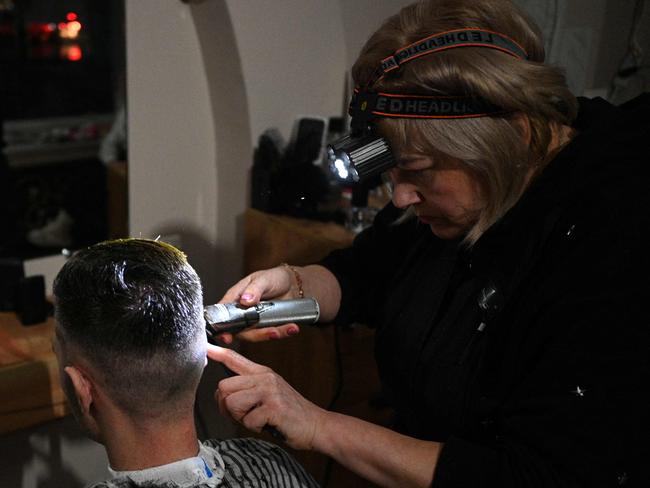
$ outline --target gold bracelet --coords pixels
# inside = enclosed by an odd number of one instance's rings
[[[295,267],[292,266],[287,263],[283,263],[280,265],[288,269],[292,273],[295,278],[298,290],[298,294],[300,298],[304,298],[303,282],[301,276]]]

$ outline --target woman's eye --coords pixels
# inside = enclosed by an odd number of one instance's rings
[[[431,173],[430,168],[425,169],[421,169],[417,170],[412,169],[408,170],[404,170],[402,173],[404,179],[413,182],[420,182],[428,178],[429,174]]]

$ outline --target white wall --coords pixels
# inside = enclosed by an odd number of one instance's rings
[[[181,244],[197,267],[213,255],[216,238],[217,174],[212,110],[210,106],[205,71],[192,16],[187,5],[174,0],[126,0],[128,118],[130,235],[155,238],[159,235],[177,234],[181,236]],[[204,267],[201,272],[210,290],[214,285],[210,267]]]
[[[335,1],[309,0],[286,0],[281,2],[269,0],[231,0],[227,2],[237,40],[237,46],[241,60],[249,106],[252,145],[256,143],[258,137],[266,128],[275,127],[288,139],[294,119],[300,115],[341,115],[342,109],[346,52],[339,4]]]
[[[366,39],[380,24],[382,20],[410,2],[406,0],[357,0],[353,1],[295,0],[227,0],[237,42],[237,47],[241,60],[248,99],[252,144],[256,143],[258,137],[266,128],[277,127],[286,139],[290,137],[293,123],[299,115],[335,116],[344,114],[345,76]]]
[[[130,233],[135,236],[179,235],[181,244],[204,281],[207,300],[215,299],[242,274],[243,233],[241,217],[248,203],[248,175],[256,142],[264,130],[275,126],[288,140],[294,121],[301,115],[335,116],[344,113],[345,73],[367,37],[386,16],[409,2],[403,0],[363,1],[356,2],[315,0],[202,0],[185,4],[177,0],[126,0],[127,30],[127,68],[129,123]]]

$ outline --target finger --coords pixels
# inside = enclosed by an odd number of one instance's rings
[[[220,389],[216,389],[214,393],[214,397],[215,401],[216,402],[220,413],[225,416],[229,417],[230,415],[225,406],[223,402],[224,398],[219,390]]]
[[[231,418],[238,422],[240,417],[233,417],[230,411],[225,402],[226,398],[235,393],[224,383],[225,379],[219,382],[219,383],[217,388],[214,393],[214,397],[218,407],[221,414]]]
[[[227,399],[234,395],[224,396],[222,395],[220,390],[215,390],[215,399],[217,403],[220,414],[234,421],[239,423],[243,417],[249,410],[255,406],[255,403],[251,403],[249,407],[241,410],[237,409],[237,405],[229,405]],[[232,402],[232,398],[230,401]]]
[[[279,338],[287,338],[296,335],[300,333],[300,327],[295,323],[289,323],[284,325],[275,328],[278,334],[279,334]]]
[[[272,425],[275,429],[277,426],[273,425],[271,420],[271,410],[263,404],[260,404],[255,406],[243,415],[239,422],[248,429],[255,432],[261,432],[266,425]]]
[[[217,335],[216,334],[216,339],[220,342],[225,345],[231,345],[234,340],[233,334],[229,333],[222,333]]]
[[[289,290],[291,283],[286,271],[280,267],[276,267],[256,272],[249,276],[250,280],[242,289],[239,301],[242,305],[253,305],[264,299],[277,298],[285,297]]]
[[[239,391],[255,388],[257,385],[262,384],[265,380],[259,377],[261,375],[241,375],[225,378],[219,381],[218,385],[218,389],[220,393],[224,398],[229,395]]]
[[[238,334],[237,337],[248,342],[260,342],[270,340],[286,338],[297,334],[301,331],[296,323],[289,323],[284,325],[276,327],[271,327],[256,329],[252,329],[244,331]]]
[[[238,302],[244,289],[248,286],[253,275],[249,275],[244,278],[231,287],[227,291],[219,302],[220,303],[227,303]]]
[[[269,297],[269,292],[270,284],[265,275],[259,275],[252,278],[248,285],[242,290],[238,300],[242,305],[251,306],[256,304],[264,297]]]
[[[267,277],[268,273],[267,270],[250,274],[241,280],[229,289],[219,303],[231,303],[235,302],[250,306],[259,302],[262,296],[271,285]]]
[[[236,392],[223,398],[223,405],[232,419],[238,422],[242,423],[246,415],[260,405],[260,393],[253,389]]]
[[[262,373],[270,371],[268,367],[260,365],[251,361],[232,350],[211,344],[207,344],[207,356],[212,360],[221,363],[235,373],[241,375]]]

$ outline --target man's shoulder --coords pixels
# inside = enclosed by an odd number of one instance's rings
[[[234,482],[233,486],[238,486],[238,482],[249,487],[246,481],[255,487],[260,480],[270,480],[277,479],[278,484],[282,486],[303,487],[318,487],[317,483],[291,455],[279,446],[262,440],[251,438],[234,438],[225,440],[213,439],[203,441],[203,445],[216,450],[225,464],[225,479]]]
[[[179,488],[178,484],[171,482],[167,483],[155,482],[138,482],[128,479],[114,479],[97,483],[86,487],[87,488]],[[214,488],[214,486],[206,483],[198,483],[190,487],[192,488]],[[190,488],[185,485],[183,486],[186,488]]]
[[[221,457],[226,461],[234,458],[239,459],[281,459],[286,460],[289,464],[299,466],[297,462],[281,447],[272,443],[253,438],[234,438],[230,439],[209,439],[201,442],[203,445],[210,448],[216,449]]]
[[[243,438],[220,439],[218,438],[201,441],[202,444],[206,446],[219,449],[226,448],[249,449],[259,449],[271,451],[278,449],[283,450],[280,446],[274,444],[266,441],[249,437],[241,437]]]
[[[86,487],[87,488],[177,488],[177,485],[172,483],[168,484],[162,484],[154,482],[147,482],[139,483],[129,479],[122,478],[120,479],[115,479],[103,481]],[[198,485],[194,488],[200,488],[201,485]]]
[[[251,438],[237,438],[225,440],[213,439],[203,441],[203,457],[210,465],[210,461],[204,456],[209,456],[211,450],[217,464],[221,464],[216,460],[220,459],[223,463],[224,469],[223,485],[231,487],[254,487],[285,486],[299,488],[306,488],[319,487],[316,482],[292,456],[279,446],[265,441]],[[123,478],[104,481],[93,485],[86,488],[177,488],[176,484],[142,483]],[[207,487],[212,485],[198,483],[192,487],[197,488]]]

